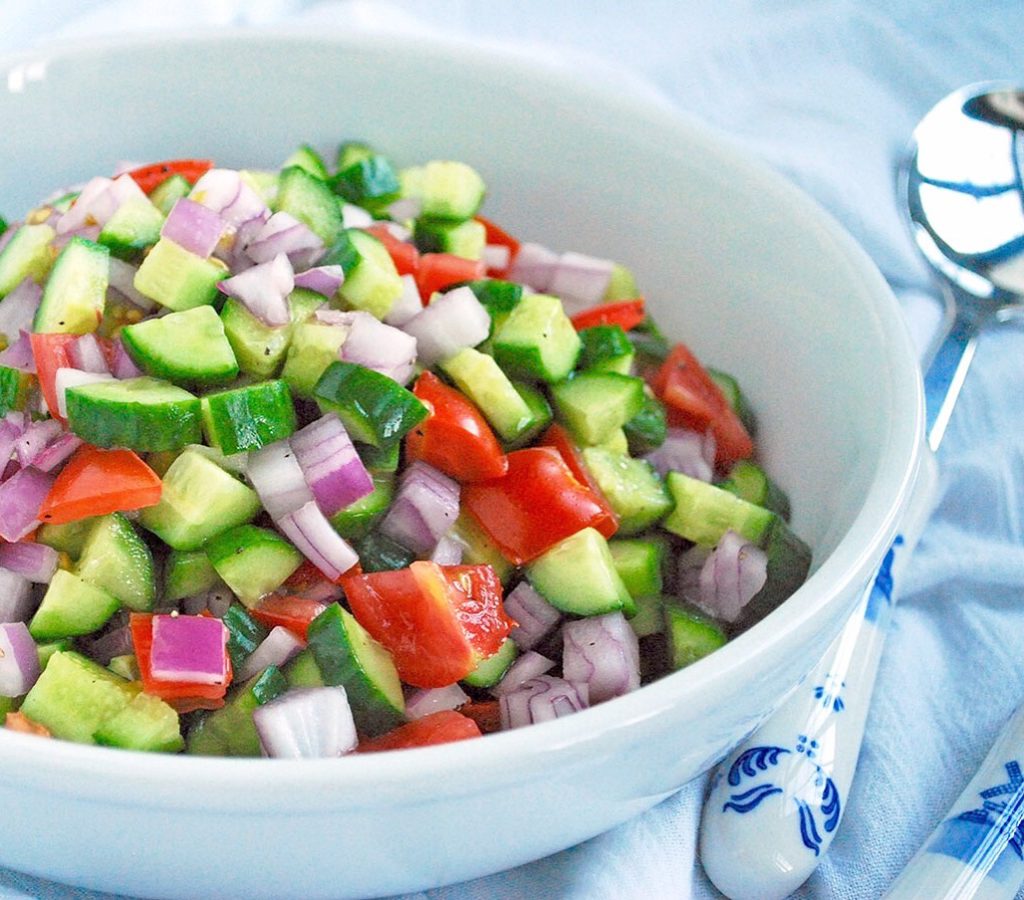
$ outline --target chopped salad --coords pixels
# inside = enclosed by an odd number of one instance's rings
[[[755,421],[735,378],[702,365],[684,344],[667,341],[650,317],[631,272],[616,262],[520,241],[480,214],[486,186],[474,167],[445,159],[403,168],[365,143],[345,142],[331,165],[305,144],[276,171],[221,169],[208,160],[177,160],[121,169],[50,198],[16,223],[0,222],[0,711],[7,729],[134,750],[271,757],[339,756],[460,740],[577,713],[698,661],[771,611],[806,579],[812,553],[789,527],[789,500],[755,460]]]

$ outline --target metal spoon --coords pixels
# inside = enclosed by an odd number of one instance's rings
[[[700,848],[705,871],[719,889],[734,900],[784,898],[810,876],[831,845],[845,807],[862,740],[867,712],[892,608],[894,584],[932,509],[936,479],[933,455],[929,454],[913,505],[876,578],[866,587],[860,606],[825,657],[786,703],[731,755],[715,774],[702,817]],[[896,180],[912,238],[934,271],[945,305],[945,335],[930,357],[925,380],[927,442],[932,452],[938,449],[972,360],[981,329],[1024,310],[1024,92],[1004,83],[989,82],[965,87],[936,104],[915,130]]]

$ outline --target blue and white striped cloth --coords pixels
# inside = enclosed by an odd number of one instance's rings
[[[0,4],[0,52],[118,31],[212,25],[315,24],[317,28],[457,35],[469,40],[509,41],[580,68],[620,89],[651,93],[721,130],[813,195],[859,239],[900,296],[916,329],[925,334],[936,322],[928,277],[903,232],[892,190],[894,163],[917,119],[946,92],[967,83],[1000,77],[1024,85],[1024,14],[1019,0],[777,0],[718,0],[635,0],[520,0],[514,3],[480,0],[305,2],[301,0],[177,0],[8,0]],[[986,333],[940,455],[940,504],[908,569],[881,671],[858,773],[839,836],[819,870],[794,896],[812,898],[872,898],[880,896],[969,780],[1003,723],[1024,695],[1024,322]],[[419,895],[434,900],[511,900],[523,897],[585,900],[719,896],[702,874],[696,854],[696,833],[705,785],[702,778],[646,814],[574,849],[500,875]],[[0,871],[0,898],[97,898],[101,896]]]

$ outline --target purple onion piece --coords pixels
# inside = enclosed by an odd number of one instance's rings
[[[487,271],[501,271],[505,270],[509,267],[511,260],[511,251],[509,247],[505,245],[498,245],[486,244],[483,250],[482,259]]]
[[[492,695],[499,697],[509,694],[519,689],[527,682],[550,671],[556,665],[555,661],[543,656],[535,651],[531,650],[522,654],[514,661],[498,683],[491,688]]]
[[[296,287],[311,290],[322,295],[328,299],[333,298],[344,280],[344,274],[340,265],[317,266],[295,274],[294,283]]]
[[[291,689],[269,703],[258,707],[252,714],[263,752],[266,756],[280,758],[307,758],[340,757],[356,748],[358,738],[345,689],[340,686]]]
[[[33,466],[43,472],[51,472],[63,463],[84,443],[82,439],[70,432],[65,432],[36,455],[33,460]]]
[[[56,234],[62,235],[76,230],[86,225],[89,220],[99,221],[99,215],[109,216],[113,210],[107,211],[109,205],[106,193],[113,180],[109,178],[98,176],[91,179],[84,185],[76,198],[66,212],[61,215],[55,226]],[[103,213],[97,213],[101,208]]]
[[[31,332],[33,320],[42,296],[42,287],[30,278],[25,278],[22,282],[5,296],[0,304],[0,336],[4,337],[9,345],[23,332]]]
[[[566,252],[560,256],[547,288],[553,294],[586,304],[590,306],[601,302],[607,290],[614,266],[611,261],[597,258],[574,252]]]
[[[31,422],[15,443],[15,453],[21,465],[26,466],[33,464],[36,456],[63,433],[63,428],[60,422],[52,419]]]
[[[135,653],[131,630],[129,624],[123,624],[109,629],[99,636],[79,638],[77,643],[88,657],[102,665],[107,666],[113,658]]]
[[[738,619],[747,603],[762,589],[767,579],[767,557],[766,552],[730,529],[726,531],[704,563],[698,577],[698,593],[694,604],[713,617],[731,623]]]
[[[680,598],[693,605],[697,605],[700,600],[700,574],[702,569],[712,552],[712,548],[700,545],[695,545],[679,556],[677,562],[677,592]]]
[[[714,474],[714,462],[716,449],[714,435],[709,431],[704,434],[690,429],[673,427],[668,429],[665,440],[660,447],[650,452],[644,457],[664,479],[670,471],[675,471],[708,483],[712,481]]]
[[[544,292],[548,289],[559,261],[559,256],[549,249],[536,243],[526,242],[521,245],[508,275],[509,280],[527,285],[537,291]]]
[[[25,577],[8,569],[0,567],[0,623],[25,622],[36,611],[31,582]]]
[[[288,296],[294,288],[293,270],[287,256],[280,254],[269,262],[261,263],[218,283],[218,288],[224,293],[239,300],[249,311],[268,327],[278,327],[289,324],[291,317]]]
[[[324,248],[323,241],[306,225],[284,210],[273,214],[247,244],[246,253],[255,263],[268,263],[280,255],[285,255],[295,268],[307,268],[321,256]]]
[[[247,249],[249,245],[261,231],[270,214],[269,210],[265,209],[258,214],[238,225],[232,239],[219,245],[215,255],[227,264],[232,273],[236,274],[250,268],[255,264],[248,254]]]
[[[341,359],[376,371],[404,385],[412,376],[417,359],[417,339],[397,328],[382,322],[367,312],[344,313],[349,318],[341,324],[348,325],[349,331],[340,349]]]
[[[404,324],[403,330],[416,338],[418,361],[426,368],[443,362],[464,349],[476,346],[488,338],[491,326],[490,315],[469,287],[460,287],[439,296],[414,317]]]
[[[0,567],[20,575],[32,582],[40,584],[48,584],[57,568],[59,560],[58,552],[47,545],[34,542],[18,542],[0,545]]]
[[[417,218],[422,210],[422,202],[418,198],[410,197],[404,197],[394,201],[386,207],[386,212],[389,217],[396,222],[402,222]]]
[[[458,682],[444,687],[436,688],[412,688],[406,696],[406,715],[411,720],[418,719],[439,711],[456,709],[469,701],[469,697],[458,684]]]
[[[114,356],[112,370],[114,377],[118,379],[125,379],[137,377],[143,375],[142,371],[135,363],[125,348],[123,343],[119,338],[114,341]]]
[[[403,275],[401,279],[402,283],[402,291],[383,320],[386,324],[398,327],[402,327],[423,310],[423,304],[414,277],[410,275]]]
[[[439,540],[429,558],[433,562],[443,566],[458,565],[462,563],[465,547],[447,532]]]
[[[499,707],[503,731],[562,717],[587,708],[589,701],[586,684],[578,684],[549,675],[541,675],[526,682],[518,689],[499,698]]]
[[[26,467],[19,470],[0,485],[0,537],[9,542],[19,541],[41,524],[38,517],[40,508],[54,481],[54,477],[31,467]]]
[[[429,556],[441,538],[453,525],[459,513],[460,488],[458,483],[422,461],[417,461],[408,467],[402,477],[391,506],[378,528],[381,532],[420,557]]]
[[[28,331],[21,330],[16,339],[0,353],[0,366],[15,369],[26,374],[36,374],[35,360],[32,350]]]
[[[329,580],[334,581],[358,562],[358,556],[352,548],[332,527],[315,502],[312,500],[300,508],[279,518],[276,525],[292,542]]]
[[[134,287],[134,279],[137,272],[137,268],[115,257],[109,257],[109,286],[133,305],[145,312],[153,311],[159,304],[137,291]]]
[[[80,336],[69,345],[68,357],[72,367],[89,373],[108,373],[109,369],[103,351],[95,334],[89,333]]]
[[[640,684],[639,649],[637,636],[621,612],[618,612],[566,622],[562,627],[563,645],[562,673],[568,681],[588,683],[590,703],[598,703],[627,693],[638,688]]]
[[[41,674],[37,647],[24,622],[0,623],[0,696],[9,697],[17,697],[26,694]]]
[[[161,236],[167,238],[191,253],[203,258],[211,257],[228,225],[217,211],[185,197],[176,201],[162,227]]]
[[[317,503],[326,516],[332,516],[373,491],[373,482],[342,423],[335,414],[328,414],[292,434],[290,443],[302,473]]]
[[[256,647],[239,668],[235,676],[239,682],[248,680],[270,666],[283,666],[305,647],[305,643],[288,629],[281,626],[275,626],[264,640]]]
[[[511,630],[510,636],[521,650],[528,651],[533,647],[555,627],[561,619],[561,613],[555,608],[527,582],[523,580],[506,597],[504,603],[506,612],[517,622],[517,626]]]
[[[314,500],[314,496],[308,485],[295,453],[287,440],[273,443],[250,453],[246,473],[248,479],[256,491],[265,510],[274,521]]]
[[[230,226],[237,226],[256,217],[265,215],[267,211],[266,203],[242,178],[238,171],[225,169],[210,169],[196,182],[188,197],[216,211]]]

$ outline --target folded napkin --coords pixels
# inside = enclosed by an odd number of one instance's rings
[[[948,91],[972,81],[1003,77],[1024,84],[1020,0],[972,4],[926,0],[813,0],[699,2],[522,0],[515,3],[409,0],[336,2],[268,0],[160,3],[149,0],[43,0],[0,4],[0,52],[117,31],[209,25],[290,26],[457,36],[473,41],[508,42],[580,70],[620,90],[645,94],[700,118],[776,168],[823,204],[865,247],[902,300],[918,342],[925,346],[939,316],[928,277],[904,233],[893,194],[893,165],[918,118]],[[881,669],[858,772],[839,834],[817,873],[794,896],[809,898],[878,898],[966,784],[1004,721],[1024,695],[1024,326],[1008,324],[985,335],[940,454],[940,503],[909,566]],[[646,814],[577,847],[508,872],[414,896],[439,900],[683,898],[719,896],[704,876],[696,856],[696,835],[705,785],[702,777]],[[0,871],[0,898],[78,898],[96,900],[102,896]]]

